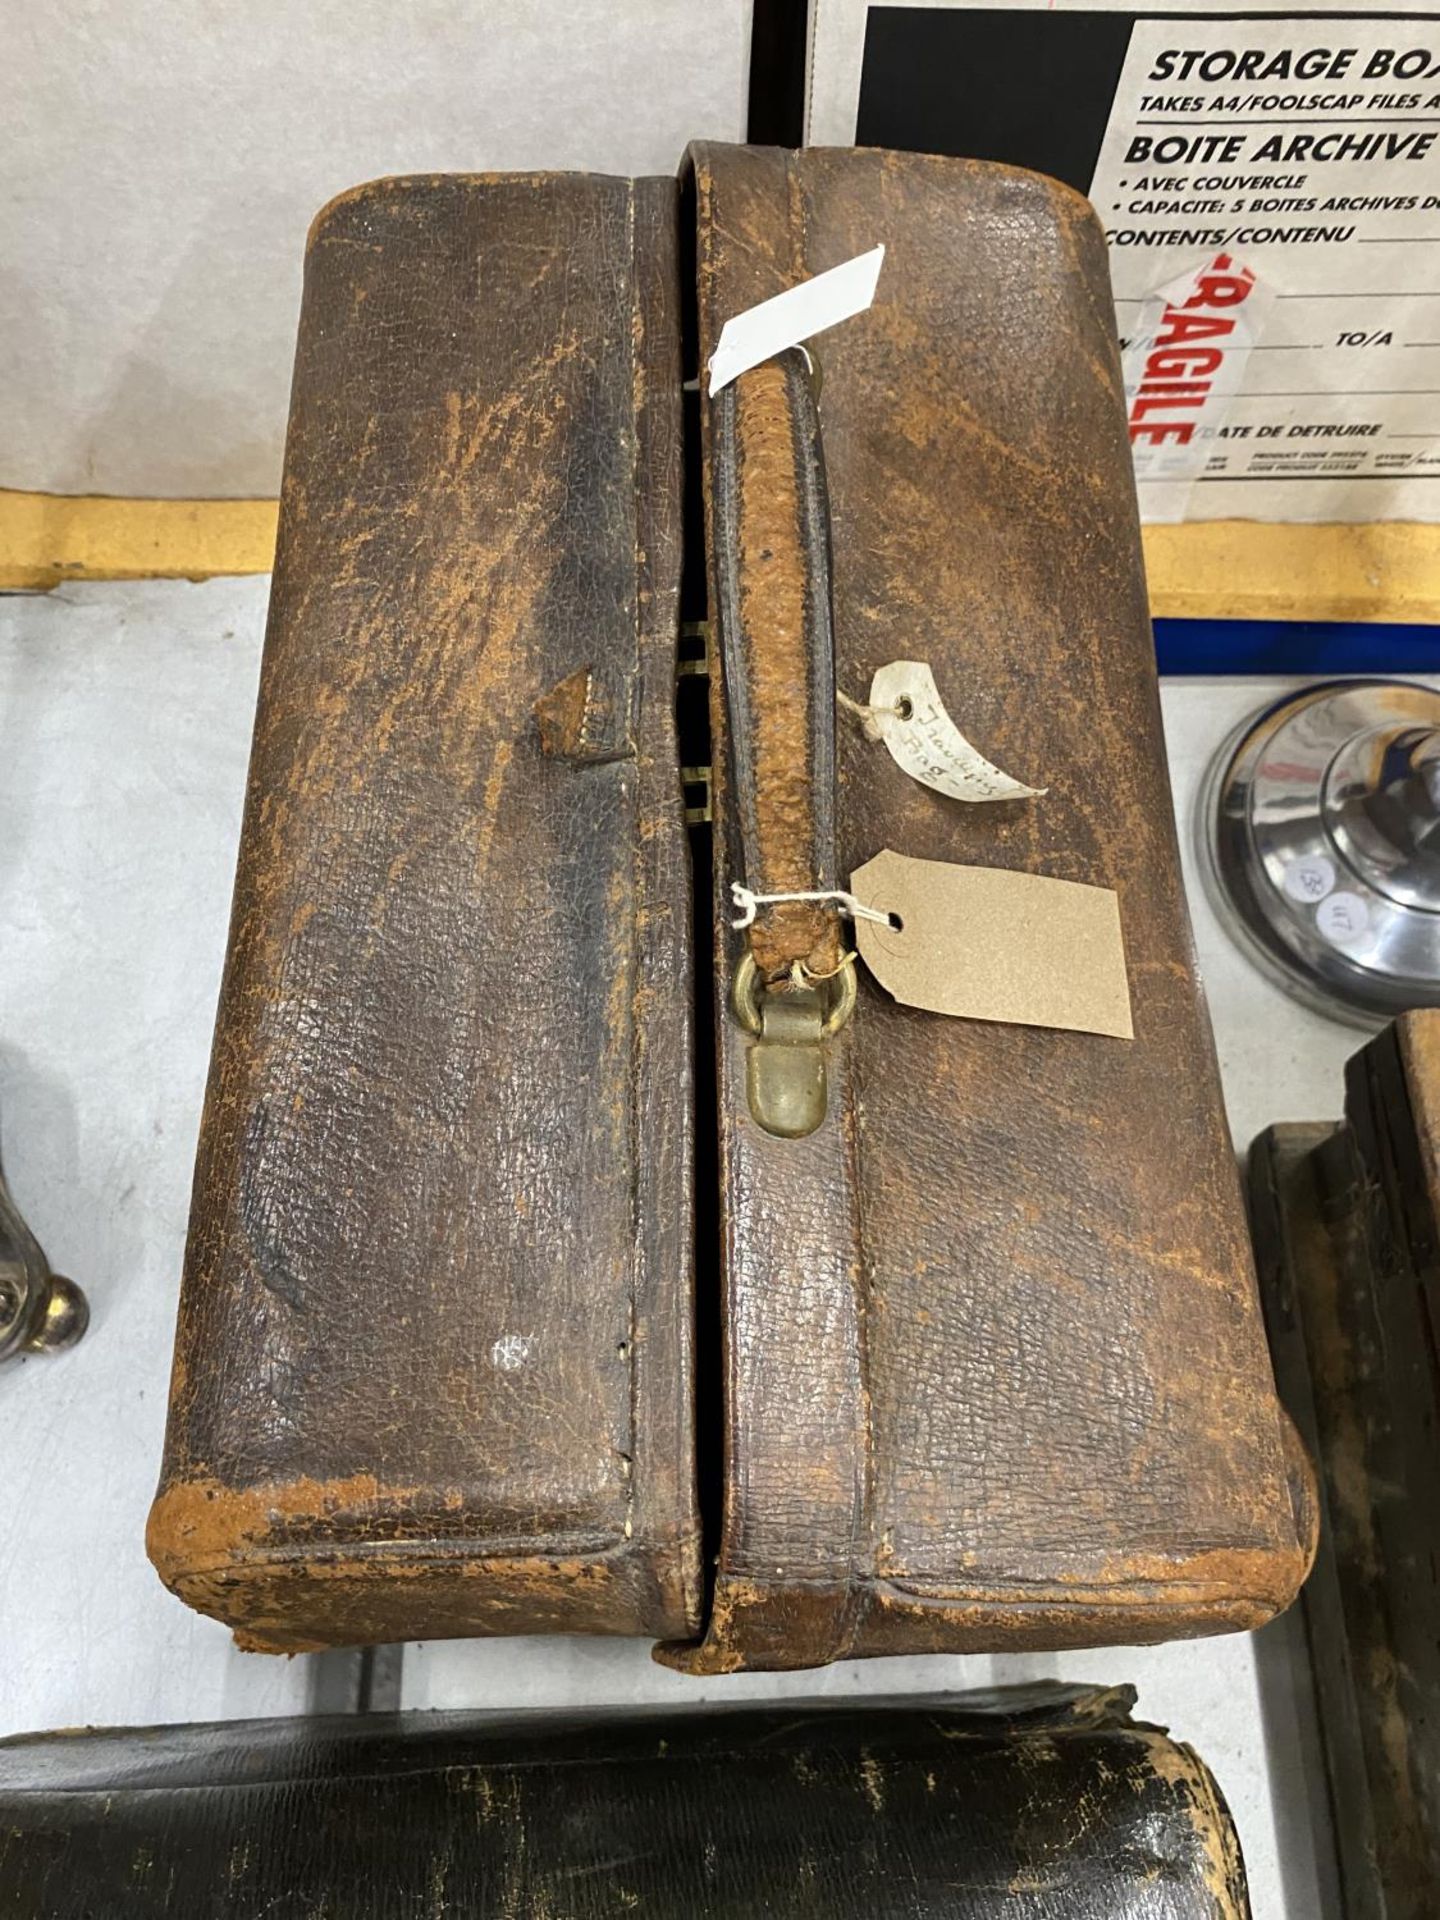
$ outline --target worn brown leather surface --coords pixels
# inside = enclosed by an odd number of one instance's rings
[[[680,269],[672,185],[556,176],[385,181],[340,199],[319,219],[307,273],[281,534],[231,945],[201,1148],[153,1558],[180,1595],[272,1648],[499,1631],[654,1634],[689,1667],[803,1666],[850,1654],[1129,1642],[1257,1624],[1293,1596],[1312,1550],[1308,1481],[1276,1403],[1180,882],[1161,738],[1103,238],[1086,204],[1054,184],[1002,168],[915,156],[698,148],[693,173],[701,366],[727,316],[882,239],[889,251],[874,308],[822,337],[819,416],[796,357],[753,370],[720,402],[702,401],[714,660],[717,1112],[694,1113],[687,875],[672,707],[680,579]],[[732,879],[769,892],[828,884],[886,847],[924,858],[993,864],[1117,888],[1134,1004],[1135,1042],[934,1017],[899,1007],[863,977],[855,1017],[827,1043],[827,1119],[804,1139],[763,1134],[748,1114],[745,1035],[727,1001],[746,936],[730,928]],[[927,659],[950,711],[983,751],[1050,791],[1041,801],[968,808],[917,785],[823,699],[832,645],[836,685],[858,700],[885,661]],[[795,960],[822,974],[840,948],[835,919],[810,905],[756,922],[756,961],[777,990]],[[702,1463],[722,1452],[707,1610],[695,1490],[697,1419]],[[722,1286],[695,1314],[692,1159],[703,1184],[699,1252]]]
[[[309,249],[273,593],[231,937],[197,1175],[165,1460],[148,1543],[163,1577],[183,1598],[272,1648],[490,1632],[691,1633],[699,1622],[691,1400],[692,1292],[689,907],[671,703],[680,559],[680,435],[675,190],[668,180],[436,177],[376,182],[329,205]]]
[[[1118,890],[1133,1000],[1135,1041],[941,1018],[899,1006],[863,976],[855,1019],[831,1046],[829,1117],[808,1139],[777,1139],[756,1127],[745,1100],[746,1037],[724,1006],[742,937],[731,930],[728,885],[740,860],[733,703],[715,686],[716,907],[726,1451],[724,1527],[707,1642],[667,1657],[704,1669],[804,1665],[844,1655],[1136,1642],[1257,1625],[1293,1597],[1312,1553],[1303,1462],[1294,1455],[1295,1499],[1183,896],[1166,774],[1103,235],[1087,204],[1055,183],[991,165],[879,152],[746,150],[694,149],[701,366],[728,316],[884,240],[888,253],[873,309],[820,337],[838,687],[862,701],[877,667],[896,658],[928,660],[950,712],[984,752],[1050,790],[1043,800],[967,808],[917,784],[848,724],[838,742],[839,881],[884,847],[927,859],[1006,866]],[[706,417],[713,621],[743,619],[746,585],[713,564],[725,546],[714,404]]]

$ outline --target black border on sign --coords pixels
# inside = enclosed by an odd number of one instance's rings
[[[937,7],[873,4],[867,7],[855,143],[997,161],[1048,174],[1088,196],[1134,24],[1138,21],[1263,21],[1281,27],[1289,20],[1435,22],[1440,14],[1361,9],[1343,13],[1298,8],[1285,14],[1242,10],[1100,12],[1065,9]],[[1029,77],[1023,97],[1017,94],[1016,75]]]
[[[746,137],[750,143],[798,148],[803,144],[807,72],[809,7],[806,0],[753,0]]]
[[[924,151],[1006,163],[1045,173],[1087,194],[1108,125],[1136,14],[1004,8],[871,7],[867,14],[856,128],[856,145]]]

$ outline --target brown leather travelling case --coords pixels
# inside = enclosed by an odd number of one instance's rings
[[[311,233],[270,619],[231,938],[202,1137],[152,1559],[180,1597],[274,1650],[448,1635],[570,1631],[653,1636],[691,1670],[808,1666],[848,1655],[1132,1642],[1258,1625],[1294,1596],[1314,1545],[1310,1472],[1276,1400],[1183,899],[1165,770],[1103,235],[1085,202],[1052,182],[997,166],[890,153],[697,147],[681,180],[436,176],[375,182],[329,205]],[[881,849],[1116,889],[1135,1038],[949,1018],[897,1004],[850,958],[833,902],[780,902],[736,930],[731,883],[765,894],[834,890]],[[926,660],[964,730],[1045,796],[970,807],[916,783],[835,706],[891,660]],[[888,254],[871,308],[707,396],[703,376],[724,319],[883,240]],[[709,808],[687,709],[709,664]]]

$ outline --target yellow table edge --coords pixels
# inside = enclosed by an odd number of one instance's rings
[[[46,590],[71,580],[162,578],[204,579],[211,576],[262,573],[270,570],[274,551],[278,503],[272,499],[158,499],[60,495],[0,490],[0,589]]]
[[[1400,523],[1298,525],[1227,521],[1146,527],[1144,540],[1152,613],[1158,617],[1334,620],[1440,624],[1440,525]],[[275,500],[174,500],[54,495],[0,490],[0,589],[44,591],[69,580],[205,577],[266,572],[272,562],[277,512]]]

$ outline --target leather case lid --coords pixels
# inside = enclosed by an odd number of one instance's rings
[[[809,1139],[777,1139],[756,1127],[746,1103],[745,1036],[725,1003],[744,937],[731,931],[730,881],[741,876],[728,701],[716,694],[716,922],[727,1337],[727,1509],[708,1664],[797,1665],[844,1654],[1131,1641],[1256,1624],[1291,1598],[1305,1570],[1234,1162],[1188,926],[1165,763],[1103,232],[1086,202],[1053,182],[1000,167],[917,155],[699,147],[694,152],[701,365],[728,316],[882,241],[888,249],[874,307],[821,336],[819,409],[829,498],[837,684],[858,701],[887,661],[928,660],[955,721],[988,756],[1050,792],[1041,800],[967,807],[917,784],[847,721],[838,731],[838,883],[883,848],[933,860],[1007,867],[1117,889],[1133,999],[1135,1041],[940,1017],[899,1006],[863,974],[854,1019],[831,1045],[829,1118]],[[746,571],[713,567],[725,544],[712,401],[708,449],[713,617],[723,628],[746,617]],[[801,540],[780,503],[777,542]]]
[[[337,199],[317,220],[308,257],[277,558],[231,938],[198,1166],[163,1480],[150,1531],[151,1556],[182,1597],[273,1646],[495,1631],[689,1632],[695,1625],[699,1565],[692,1461],[688,875],[671,713],[679,573],[680,445],[674,185],[574,176],[382,180]]]
[[[0,1743],[0,1888],[22,1912],[117,1914],[151,1920],[263,1920],[264,1915],[327,1912],[368,1920],[424,1913],[596,1920],[596,1916],[778,1915],[846,1920],[1247,1920],[1249,1910],[1236,1833],[1213,1779],[1192,1751],[1125,1717],[1132,1690],[1090,1691],[1009,1689],[985,1706],[966,1698],[596,1716],[359,1715],[42,1737]]]

